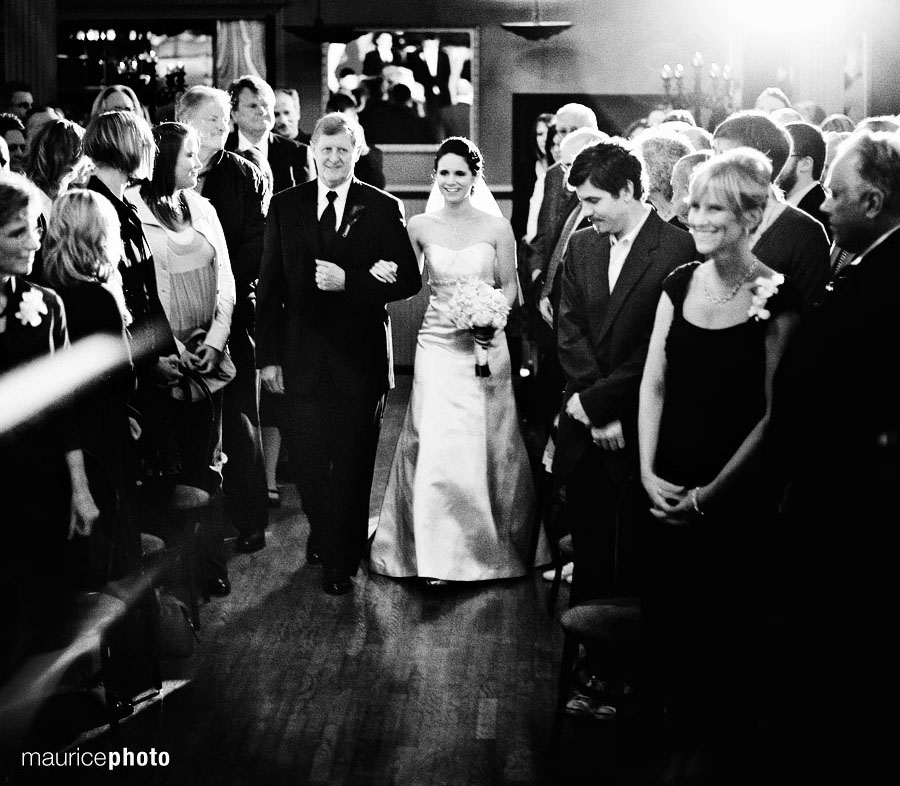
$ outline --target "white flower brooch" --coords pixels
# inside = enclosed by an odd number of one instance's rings
[[[752,304],[748,311],[748,315],[757,321],[769,319],[771,315],[770,311],[765,308],[770,297],[777,293],[780,285],[784,282],[784,276],[779,273],[775,273],[771,278],[759,277],[753,282],[752,289]]]
[[[24,325],[39,326],[41,322],[41,315],[49,313],[43,298],[42,292],[35,290],[30,290],[23,293],[19,309],[14,316]]]

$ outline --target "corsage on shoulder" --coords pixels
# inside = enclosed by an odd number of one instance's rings
[[[759,277],[752,283],[752,304],[748,311],[748,315],[757,321],[770,319],[771,314],[766,307],[769,299],[778,292],[781,285],[785,280],[783,275],[779,273],[774,273],[771,278],[767,277]]]
[[[37,290],[30,290],[23,293],[19,308],[15,315],[23,325],[39,326],[41,322],[41,315],[49,313],[41,292]]]

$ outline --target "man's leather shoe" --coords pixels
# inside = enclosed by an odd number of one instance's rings
[[[306,548],[306,563],[310,565],[322,565],[321,554],[308,542]]]
[[[340,595],[348,593],[352,589],[353,585],[351,578],[345,573],[339,569],[327,568],[323,571],[322,586],[324,592],[331,595]]]
[[[230,580],[226,577],[218,577],[209,580],[206,588],[208,593],[213,596],[222,597],[227,596],[231,590]]]
[[[235,543],[235,551],[242,553],[252,553],[262,549],[266,546],[265,531],[255,531],[238,538]]]

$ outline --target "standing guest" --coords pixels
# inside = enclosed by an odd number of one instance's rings
[[[66,191],[72,183],[81,180],[87,170],[88,162],[84,154],[82,140],[85,130],[68,120],[53,120],[45,125],[34,138],[30,147],[26,169],[27,175],[40,190],[42,203],[40,221],[42,229],[46,230],[52,203],[58,196]],[[38,283],[45,283],[42,254],[40,249],[36,255],[31,274],[32,280]]]
[[[822,207],[829,218],[836,244],[856,255],[831,284],[821,304],[804,321],[775,381],[773,425],[788,484],[783,506],[785,529],[796,543],[791,564],[796,581],[788,613],[791,637],[779,652],[793,655],[787,663],[779,657],[777,672],[786,676],[788,691],[776,695],[797,697],[786,709],[792,720],[784,732],[796,754],[793,783],[807,778],[810,763],[818,764],[813,773],[821,782],[834,768],[860,782],[876,782],[892,754],[891,731],[883,725],[881,707],[896,696],[896,646],[888,624],[895,611],[896,569],[889,525],[893,517],[895,479],[898,475],[898,384],[893,361],[900,345],[894,302],[900,283],[900,140],[895,132],[857,132],[841,145],[825,185],[828,196]],[[821,688],[836,673],[866,675],[864,680],[849,680],[841,691],[841,707],[854,721],[851,728],[837,728],[832,721],[833,695]],[[834,637],[833,621],[841,620],[842,635]],[[822,757],[821,751],[834,751],[836,756]]]
[[[359,153],[354,124],[341,113],[331,113],[318,120],[311,139],[319,176],[315,180],[273,198],[267,221],[258,299],[257,360],[264,386],[272,393],[284,393],[291,416],[283,425],[292,470],[310,523],[307,562],[323,564],[322,588],[328,594],[348,593],[367,542],[369,498],[384,396],[389,386],[389,323],[384,304],[416,294],[422,283],[399,200],[354,179],[353,172]]]
[[[273,175],[273,194],[285,189],[307,181],[309,177],[307,161],[307,146],[300,143],[272,133],[275,123],[274,109],[275,105],[275,94],[270,85],[257,76],[245,75],[233,81],[228,90],[231,100],[231,117],[235,128],[226,140],[225,149],[234,152],[253,147],[258,148],[270,165]]]
[[[23,122],[28,111],[32,108],[34,101],[30,85],[24,82],[15,80],[2,83],[0,90],[0,113],[10,113],[20,118]]]
[[[574,160],[567,178],[593,227],[572,234],[564,260],[558,330],[558,352],[566,383],[553,466],[554,483],[565,486],[576,564],[572,595],[580,601],[613,594],[616,512],[625,482],[638,471],[637,417],[639,384],[647,351],[654,312],[667,274],[694,257],[695,249],[690,235],[661,220],[645,203],[645,177],[639,158],[625,144],[602,142],[585,148]]]
[[[473,207],[471,195],[481,181],[484,166],[481,152],[468,139],[454,136],[443,141],[436,154],[433,178],[444,205],[438,211],[413,217],[408,228],[413,248],[423,258],[432,295],[418,335],[412,393],[391,468],[379,522],[372,545],[370,563],[374,572],[395,577],[422,576],[432,585],[455,581],[472,581],[525,575],[529,569],[534,494],[530,467],[517,417],[506,338],[502,328],[496,331],[488,351],[489,378],[473,374],[474,340],[472,332],[454,325],[451,303],[461,280],[485,282],[499,288],[510,308],[518,298],[515,259],[515,239],[508,220]]]
[[[767,114],[771,114],[775,110],[786,108],[792,108],[791,102],[783,90],[777,87],[767,87],[757,96],[754,107],[755,109]]]
[[[216,212],[224,231],[235,282],[236,297],[228,344],[237,372],[235,379],[225,388],[223,398],[223,449],[228,459],[223,469],[223,491],[230,504],[231,520],[240,534],[234,548],[239,552],[251,553],[265,546],[265,532],[268,522],[268,505],[265,469],[263,461],[258,401],[259,387],[255,358],[255,295],[263,244],[264,222],[270,194],[266,180],[258,169],[241,157],[224,150],[230,109],[229,97],[224,91],[204,86],[194,86],[180,96],[176,105],[176,119],[197,131],[200,141],[199,159],[201,164],[196,190],[209,200]]]
[[[24,125],[17,115],[2,113],[0,117],[0,134],[5,140],[9,154],[9,167],[11,171],[21,174],[25,173],[27,144]]]
[[[671,183],[672,190],[671,195],[671,203],[673,215],[669,222],[687,231],[687,216],[689,208],[689,184],[693,171],[702,163],[706,161],[713,155],[712,151],[703,149],[689,154],[678,160],[672,170]]]
[[[368,144],[363,127],[359,124],[358,107],[355,99],[350,95],[342,93],[336,93],[331,95],[326,105],[326,112],[342,112],[358,123],[357,130],[360,147],[360,155],[354,171],[354,176],[363,182],[380,189],[385,189],[386,180],[383,170],[383,152],[377,146]]]
[[[153,256],[160,299],[180,352],[179,365],[203,376],[219,371],[226,349],[235,302],[235,286],[226,239],[218,217],[210,202],[195,191],[201,166],[199,137],[193,129],[181,123],[162,123],[152,131],[158,152],[152,178],[128,193],[133,199]],[[213,417],[207,418],[205,409],[180,408],[176,433],[182,457],[182,467],[176,481],[214,494],[222,482],[222,390],[212,393]],[[217,595],[227,595],[230,589],[226,568],[214,553],[208,556],[206,568],[211,572],[205,580],[208,591]]]
[[[788,204],[793,205],[820,222],[831,240],[830,231],[827,217],[820,209],[826,195],[820,183],[825,163],[826,153],[826,145],[821,131],[811,123],[788,123],[785,127],[792,139],[792,152],[785,166],[775,182],[782,188]]]
[[[643,133],[636,140],[648,178],[648,187],[647,200],[664,221],[671,221],[675,214],[671,206],[672,190],[671,182],[673,169],[677,161],[694,150],[677,133],[666,131],[663,124]]]
[[[126,85],[117,84],[108,86],[99,92],[93,101],[90,117],[92,119],[107,111],[126,111],[134,113],[142,117],[145,121],[150,122],[150,117],[147,108],[141,103],[133,89]]]
[[[533,160],[533,166],[534,182],[528,204],[524,233],[521,233],[524,238],[525,242],[531,242],[536,234],[538,215],[543,197],[545,175],[552,163],[549,159],[546,149],[546,144],[549,127],[555,121],[555,116],[550,113],[540,113],[535,120],[532,130],[529,148],[529,155]]]
[[[74,425],[69,418],[44,416],[0,434],[0,482],[2,486],[4,546],[0,553],[0,581],[6,600],[1,613],[4,633],[0,651],[0,682],[5,681],[32,652],[57,648],[54,638],[64,618],[66,539],[89,536],[99,513],[89,487],[84,458]],[[20,174],[0,173],[0,375],[69,346],[64,309],[60,298],[52,291],[33,284],[27,280],[41,234],[38,225],[40,205],[37,189]]]
[[[274,91],[275,96],[274,113],[274,133],[303,144],[308,145],[310,141],[310,134],[300,129],[301,112],[299,94],[294,88],[279,88]]]
[[[26,141],[29,151],[38,132],[43,126],[52,121],[64,119],[62,115],[53,107],[40,105],[34,106],[28,111],[24,120]]]
[[[45,277],[64,302],[69,337],[73,341],[98,334],[111,336],[121,343],[124,357],[130,353],[125,328],[126,309],[117,267],[123,252],[119,223],[115,210],[109,201],[95,192],[83,189],[75,189],[57,197],[50,215],[44,247]],[[131,368],[124,372],[117,371],[97,380],[91,390],[77,401],[72,410],[77,415],[82,447],[92,457],[94,481],[103,491],[96,496],[100,517],[78,567],[80,586],[99,590],[109,579],[121,579],[140,568],[140,539],[130,496],[133,480],[128,476],[126,457],[130,435],[128,413],[134,382]]]
[[[85,187],[102,195],[111,202],[119,218],[123,252],[119,268],[128,314],[127,324],[131,335],[149,343],[150,349],[146,361],[138,361],[138,395],[147,410],[144,414],[149,418],[152,407],[147,397],[158,383],[169,384],[180,376],[176,346],[158,294],[153,258],[140,221],[131,202],[125,197],[125,189],[133,177],[147,177],[151,173],[156,147],[150,127],[138,114],[120,110],[103,113],[89,123],[83,139],[84,151],[93,164],[94,170]]]
[[[831,131],[840,132],[852,132],[855,128],[855,123],[849,116],[839,113],[829,114],[821,123],[820,127],[823,133]]]
[[[753,235],[753,253],[765,264],[788,277],[801,293],[801,313],[810,308],[822,295],[829,276],[829,242],[822,225],[802,211],[786,203],[779,189],[774,188],[774,178],[779,175],[789,158],[791,151],[791,138],[787,131],[763,112],[748,110],[734,113],[716,127],[714,134],[714,146],[717,154],[741,146],[752,147],[767,156],[772,164],[773,185],[763,218]]]
[[[646,539],[641,625],[651,654],[651,681],[680,733],[701,735],[691,742],[701,744],[716,724],[731,735],[739,713],[751,713],[749,702],[735,700],[739,682],[750,686],[751,668],[738,668],[746,641],[761,636],[757,614],[775,594],[765,559],[775,541],[772,523],[777,503],[760,457],[768,431],[773,376],[797,321],[798,294],[787,281],[751,253],[751,234],[765,212],[772,165],[760,152],[746,148],[729,151],[698,167],[691,182],[688,221],[699,254],[707,259],[678,267],[664,282],[640,387],[638,427],[641,478],[654,520]]]

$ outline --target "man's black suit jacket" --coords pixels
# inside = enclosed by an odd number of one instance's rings
[[[291,187],[308,181],[312,175],[308,171],[307,156],[308,146],[270,132],[268,140],[268,150],[267,159],[273,174],[273,193],[277,193]],[[233,152],[237,150],[238,142],[238,134],[236,130],[227,137],[225,149]]]
[[[797,205],[798,209],[806,213],[821,223],[830,241],[832,239],[828,214],[821,211],[821,206],[827,196],[821,184],[816,183],[800,201]]]
[[[565,401],[578,392],[585,411],[595,426],[603,426],[617,419],[623,424],[625,450],[603,452],[611,476],[622,483],[637,467],[637,424],[638,392],[663,281],[676,267],[695,259],[694,241],[689,234],[665,222],[652,210],[634,241],[612,293],[609,289],[610,240],[607,235],[598,235],[592,227],[573,234],[566,252],[561,282],[561,296],[558,332],[558,355],[566,380]],[[562,483],[592,444],[589,430],[562,411],[560,418],[553,473]]]
[[[344,213],[330,260],[345,270],[346,283],[344,292],[320,292],[315,281],[316,258],[323,258],[318,235],[317,209],[318,181],[311,181],[273,196],[268,216],[258,290],[257,327],[257,366],[282,365],[286,394],[321,397],[325,380],[343,395],[374,399],[387,391],[389,378],[389,327],[385,303],[413,296],[421,288],[421,278],[416,257],[406,232],[401,203],[397,198],[354,179],[350,186]],[[396,283],[379,282],[368,270],[379,260],[394,261],[398,267]]]
[[[566,188],[567,171],[557,162],[547,170],[544,183],[544,192],[538,215],[536,234],[529,245],[528,265],[532,273],[537,270],[545,273],[554,248],[559,238],[567,218],[578,202],[577,196]]]

